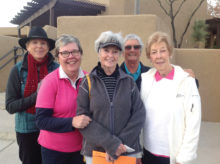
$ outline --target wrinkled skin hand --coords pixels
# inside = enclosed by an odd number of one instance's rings
[[[116,155],[119,156],[127,151],[124,145],[122,144],[121,143],[116,151]],[[106,160],[109,162],[115,161],[114,160],[107,152],[106,155]],[[137,158],[136,160],[136,164],[142,164],[141,159],[142,158]]]
[[[126,150],[126,149],[124,145],[122,144],[120,144],[116,151],[115,155],[118,156],[119,156],[127,151]],[[106,154],[106,160],[109,162],[115,161],[114,160],[113,156],[112,158],[107,152]]]
[[[115,156],[119,156],[127,151],[126,150],[126,149],[124,145],[122,144],[120,144],[118,148],[119,149],[117,149],[115,154],[117,155]]]
[[[142,164],[141,159],[142,158],[137,158],[136,160],[136,164]]]
[[[106,155],[106,160],[109,162],[115,161],[114,160],[107,152]]]
[[[87,117],[89,116],[84,115],[81,115],[73,117],[72,122],[72,126],[75,128],[82,129],[88,126],[88,124],[92,121],[91,118]]]
[[[186,72],[190,74],[188,75],[192,77],[195,78],[195,74],[192,69],[184,69],[185,73]]]

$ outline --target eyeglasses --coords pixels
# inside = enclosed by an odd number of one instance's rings
[[[131,50],[132,48],[132,47],[136,50],[140,49],[141,47],[141,45],[132,45],[134,46],[130,45],[129,45],[125,46],[126,51],[127,50]]]
[[[63,56],[61,57],[68,58],[70,55],[71,54],[74,56],[79,56],[81,52],[79,51],[81,50],[74,50],[70,52],[68,51],[58,52]]]

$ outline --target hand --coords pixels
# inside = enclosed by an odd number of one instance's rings
[[[141,159],[142,158],[137,158],[136,160],[136,164],[142,164]]]
[[[126,149],[124,145],[122,144],[120,144],[118,148],[119,149],[117,149],[115,154],[117,155],[115,156],[120,156],[121,154],[126,152]]]
[[[75,128],[80,128],[78,129],[83,128],[87,127],[88,124],[92,121],[91,118],[87,117],[89,116],[84,115],[81,115],[73,117],[72,122],[72,126]]]
[[[107,152],[106,155],[106,160],[109,162],[115,161],[114,160]]]
[[[195,75],[192,69],[184,69],[185,72],[189,73],[189,77],[190,76],[194,78],[195,78]]]

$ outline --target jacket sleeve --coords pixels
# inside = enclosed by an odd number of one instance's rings
[[[85,114],[85,115],[89,116],[92,120],[87,127],[83,129],[79,129],[86,141],[93,144],[104,148],[106,152],[108,152],[113,158],[117,158],[118,157],[114,154],[121,143],[120,139],[114,135],[111,134],[109,130],[105,128],[100,124],[94,120],[93,119],[91,114],[89,110],[90,102],[88,90],[88,84],[85,78],[84,78],[79,88],[79,90],[77,100],[77,115]]]
[[[55,117],[53,116],[54,112],[54,108],[56,103],[57,97],[57,89],[59,84],[57,82],[57,78],[59,77],[51,76],[46,76],[42,82],[42,83],[39,90],[36,102],[36,125],[37,125],[39,129],[45,130],[58,133],[70,132],[74,130],[72,126],[72,121],[73,117],[64,117],[66,118],[60,117]]]
[[[196,153],[198,144],[200,128],[201,120],[201,102],[199,93],[194,79],[190,77],[188,77],[185,81],[182,89],[184,89],[185,97],[184,103],[185,117],[185,130],[183,138],[182,145],[180,148],[178,155],[176,157],[176,161],[180,163],[182,163],[190,161],[196,158]]]
[[[74,128],[72,126],[72,118],[57,118],[52,116],[53,114],[53,109],[40,108],[36,108],[36,124],[39,129],[44,130],[50,131],[52,132],[59,133],[70,132],[74,130]]]
[[[132,104],[131,111],[131,116],[125,128],[120,132],[119,137],[122,141],[124,143],[136,143],[137,139],[139,139],[140,134],[142,129],[144,125],[146,115],[145,112],[145,108],[142,101],[140,97],[139,91],[137,87],[134,82],[132,91],[131,104]],[[133,146],[131,145],[127,145],[131,147]],[[129,142],[128,141],[129,139]]]
[[[19,76],[18,70],[16,66],[14,66],[11,71],[9,75],[9,76],[6,89],[6,97],[5,102],[6,106],[6,110],[11,114],[18,112],[22,112],[33,106],[36,102],[37,92],[34,93],[27,97],[22,97],[21,88],[21,82]]]

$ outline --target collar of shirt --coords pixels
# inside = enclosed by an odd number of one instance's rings
[[[141,64],[139,63],[137,71],[135,73],[131,73],[128,69],[125,63],[124,62],[125,69],[127,74],[128,74],[133,77],[134,80],[136,81],[140,75],[141,73]]]
[[[163,78],[170,79],[168,80],[173,80],[174,76],[174,67],[168,74],[166,77],[162,77],[158,71],[155,73],[155,78],[157,82],[161,80]]]
[[[77,80],[84,77],[85,75],[80,67],[79,71],[78,76],[76,80],[74,81],[71,80],[64,71],[61,65],[59,68],[59,71],[60,79],[68,79],[70,82],[71,83],[72,87],[76,88],[76,84]]]

